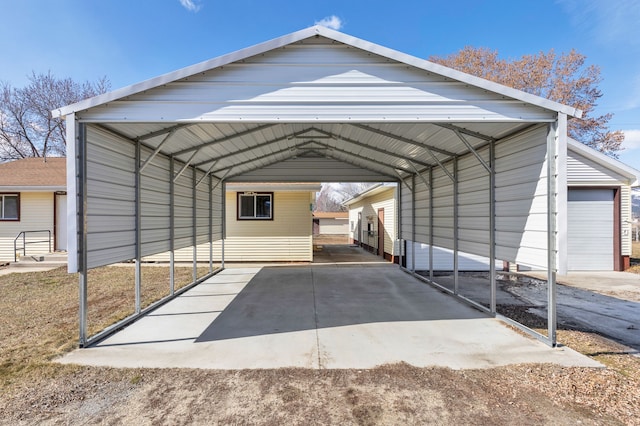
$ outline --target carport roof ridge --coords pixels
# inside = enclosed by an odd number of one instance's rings
[[[219,67],[292,44],[313,37],[323,37],[341,43],[445,77],[549,110],[554,111],[578,118],[582,118],[582,111],[578,109],[471,75],[373,43],[321,26],[316,25],[287,35],[208,60],[128,86],[72,104],[52,110],[52,117],[57,118],[64,117],[69,114],[85,110],[145,91]]]

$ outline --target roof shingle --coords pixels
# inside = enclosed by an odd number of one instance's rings
[[[66,158],[56,157],[50,157],[45,159],[41,158],[27,158],[0,164],[0,186],[4,187],[9,186],[23,187],[28,186],[48,186],[55,187],[66,186]]]

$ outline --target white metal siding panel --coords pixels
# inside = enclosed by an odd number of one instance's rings
[[[422,179],[417,176],[416,180],[415,208],[416,228],[415,230],[416,234],[415,240],[427,244],[429,243],[430,230],[429,225],[430,220],[429,215],[429,189]],[[428,173],[424,173],[425,180],[428,180]]]
[[[496,146],[496,258],[524,265],[543,268],[547,268],[547,187],[546,142],[547,130],[546,126],[539,126],[528,131],[507,139],[499,141]]]
[[[467,252],[487,256],[490,250],[490,221],[489,217],[490,213],[490,174],[473,154],[469,154],[460,158],[458,162],[458,220],[459,252]],[[489,149],[485,148],[477,152],[482,158],[489,165]]]
[[[141,250],[142,256],[163,252],[170,249],[170,160],[159,154],[147,166],[141,175],[141,235],[142,239]],[[147,149],[142,149],[141,154],[143,161],[151,155],[151,151]]]
[[[554,117],[549,111],[453,80],[444,78],[388,59],[326,40],[326,44],[288,46],[193,76],[188,79],[169,83],[78,114],[85,119],[115,121],[154,121],[205,120],[226,122],[245,120],[256,121],[283,119],[290,121],[317,121],[448,120],[452,117],[464,117],[467,121],[550,120]]]
[[[209,235],[209,182],[208,178],[204,178],[200,184],[196,189],[196,232],[197,244],[201,244],[208,243],[210,238]],[[200,171],[197,171],[196,176],[196,182],[199,182],[204,176],[204,172]]]
[[[399,183],[399,189],[401,192],[401,203],[400,207],[401,211],[401,222],[402,226],[400,230],[400,237],[404,239],[411,239],[412,231],[412,208],[413,210],[412,201],[412,191],[407,188],[407,184],[410,187],[413,181],[409,178],[405,179],[406,185],[403,183]]]
[[[490,266],[489,258],[460,251],[458,253],[458,271],[488,271]],[[439,271],[453,271],[453,251],[449,249],[434,246],[433,250],[434,270]],[[429,270],[429,245],[424,243],[415,242],[414,247],[416,259],[415,270]],[[407,241],[407,266],[411,266],[412,258],[411,241]],[[503,265],[496,265],[497,270]]]
[[[87,126],[87,228],[87,267],[92,268],[130,259],[135,258],[135,178],[134,174],[135,160],[135,148],[132,143],[98,128]]]
[[[447,174],[439,167],[433,169],[433,241],[435,246],[446,248],[453,249],[454,225],[454,211],[453,182]],[[446,164],[447,169],[453,175],[453,168],[450,164]]]
[[[212,238],[214,241],[222,238],[222,186],[217,179],[214,179],[213,182],[214,189],[212,194],[213,222],[213,229]]]
[[[53,192],[24,192],[20,194],[20,221],[0,221],[0,261],[5,262],[9,261],[14,262],[14,240],[21,231],[50,230],[52,239],[51,243],[53,249]],[[43,254],[49,251],[48,243],[33,243],[27,245],[27,255],[32,254]],[[48,237],[47,233],[38,233],[36,234],[27,234],[26,241],[31,242],[46,240]],[[22,238],[17,246],[22,247]],[[19,251],[20,255],[24,252]]]
[[[175,250],[193,246],[193,203],[192,190],[193,182],[192,169],[187,169],[175,180],[174,187],[174,202]],[[176,173],[184,166],[180,163],[176,162]]]
[[[612,185],[618,185],[628,181],[626,177],[621,176],[600,164],[586,158],[568,149],[567,158],[567,175],[568,185],[576,186],[581,185],[601,185],[605,184]]]
[[[613,253],[614,211],[612,190],[603,189],[577,190],[573,189],[568,191],[568,269],[573,271],[582,270],[612,270],[614,264]]]
[[[621,256],[630,256],[632,253],[632,221],[631,188],[629,185],[624,185],[620,186],[621,208]]]

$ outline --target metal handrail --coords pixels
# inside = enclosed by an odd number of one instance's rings
[[[34,231],[22,231],[18,234],[14,240],[14,262],[18,261],[17,260],[17,252],[18,250],[17,243],[22,235],[22,247],[20,248],[23,252],[23,255],[26,256],[26,250],[27,244],[32,244],[48,242],[49,248],[49,252],[51,252],[51,230],[36,230]],[[26,241],[26,233],[43,233],[48,232],[48,240]]]

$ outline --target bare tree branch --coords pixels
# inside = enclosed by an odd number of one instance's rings
[[[53,119],[49,111],[106,92],[111,85],[105,76],[94,83],[90,82],[79,84],[68,78],[58,79],[49,72],[45,74],[37,74],[33,71],[29,78],[29,84],[23,88],[13,88],[7,83],[0,83],[0,161],[4,161],[28,157],[39,157],[51,155],[64,156],[66,152],[66,132],[64,119]]]
[[[574,50],[558,56],[553,50],[532,55],[525,55],[518,59],[508,60],[500,59],[497,51],[484,48],[476,48],[467,46],[457,53],[444,57],[430,57],[431,61],[548,99],[583,110],[583,119],[569,120],[568,136],[615,158],[625,137],[621,131],[610,131],[608,126],[613,114],[606,114],[595,117],[591,116],[602,94],[597,85],[601,82],[600,69],[594,65],[586,66],[586,57]]]

